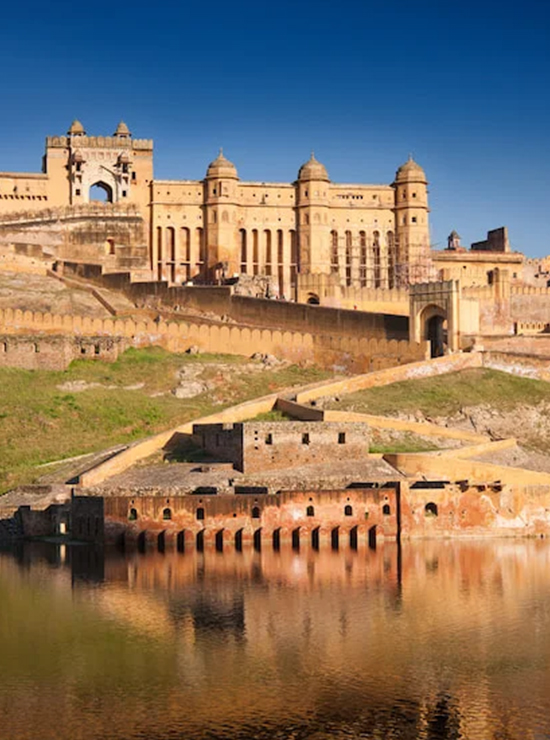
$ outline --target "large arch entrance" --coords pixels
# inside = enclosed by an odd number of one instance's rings
[[[113,190],[108,184],[102,181],[99,181],[91,185],[89,192],[89,202],[102,202],[113,203]]]
[[[430,357],[433,358],[439,357],[444,355],[448,346],[448,335],[447,318],[445,313],[440,307],[430,306],[423,311],[422,317],[423,339],[429,342],[430,352]]]

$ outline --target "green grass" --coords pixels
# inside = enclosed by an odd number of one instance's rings
[[[492,407],[496,410],[509,411],[519,405],[538,405],[544,402],[550,402],[550,383],[519,377],[502,372],[485,369],[473,369],[431,378],[427,378],[396,383],[388,386],[363,390],[343,397],[338,401],[328,402],[327,408],[360,412],[378,415],[393,415],[399,413],[413,413],[418,411],[431,416],[446,416],[459,412],[462,408],[484,404]]]
[[[169,353],[158,347],[138,350],[130,349],[112,364],[95,361],[77,360],[64,372],[22,370],[11,368],[0,368],[0,492],[34,479],[43,472],[35,467],[51,461],[97,451],[121,443],[126,443],[213,412],[227,406],[294,385],[310,383],[326,378],[329,374],[318,369],[289,366],[253,373],[239,372],[239,366],[251,362],[245,358],[221,355],[180,355]],[[200,378],[217,383],[214,389],[190,399],[178,399],[169,393],[152,397],[154,393],[166,393],[177,385],[176,373],[183,367],[194,363],[207,364]],[[78,392],[61,391],[57,386],[71,381],[82,381],[116,387],[112,389],[97,387]],[[138,390],[125,390],[124,386],[132,386],[139,383],[145,384]]]

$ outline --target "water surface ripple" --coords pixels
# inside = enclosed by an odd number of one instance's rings
[[[270,551],[107,554],[84,547],[34,544],[0,553],[0,740],[215,740],[357,740],[537,740],[550,739],[550,545],[545,541],[446,542],[380,546],[375,550]]]

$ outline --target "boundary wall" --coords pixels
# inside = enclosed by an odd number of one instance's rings
[[[363,372],[415,361],[424,356],[424,348],[404,340],[345,336],[336,331],[327,335],[295,331],[285,331],[221,324],[217,325],[189,321],[185,322],[125,319],[103,319],[8,309],[0,310],[0,332],[4,334],[16,334],[36,333],[46,335],[107,336],[125,338],[133,347],[159,345],[172,352],[184,352],[194,345],[204,352],[235,354],[249,356],[259,350],[296,363],[313,362],[320,366],[338,371]]]
[[[94,486],[117,474],[122,472],[135,463],[157,452],[166,446],[175,434],[192,434],[194,424],[232,423],[254,419],[258,414],[268,412],[274,409],[282,396],[282,409],[291,412],[293,407],[303,402],[303,396],[307,400],[332,394],[336,389],[350,388],[344,392],[352,392],[361,388],[387,384],[408,378],[398,376],[393,380],[386,370],[337,381],[328,381],[312,386],[303,387],[296,392],[291,389],[255,399],[233,407],[228,408],[210,416],[196,419],[134,444],[116,455],[86,471],[79,476],[79,484],[84,487]],[[425,361],[412,366],[417,378],[453,372],[468,367],[481,367],[481,357],[476,353],[468,355],[459,355]],[[296,398],[296,403],[286,403],[292,397]]]

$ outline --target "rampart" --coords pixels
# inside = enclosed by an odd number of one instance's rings
[[[381,312],[378,304],[374,312],[331,308],[321,306],[235,295],[231,286],[171,286],[165,281],[146,281],[132,282],[130,273],[124,272],[102,274],[100,265],[80,264],[65,261],[63,268],[66,274],[71,273],[109,288],[122,291],[137,305],[155,305],[178,309],[186,308],[227,317],[238,323],[266,327],[276,327],[281,330],[308,332],[319,334],[330,334],[336,332],[347,336],[407,340],[409,335],[408,307],[403,316]],[[389,296],[393,291],[384,291]]]
[[[28,311],[6,309],[0,311],[0,333],[21,335],[29,333],[44,335],[100,336],[125,338],[132,347],[159,345],[170,351],[183,352],[195,345],[205,352],[235,354],[249,356],[259,350],[295,362],[314,362],[320,366],[345,371],[362,372],[414,361],[423,356],[422,348],[407,341],[385,338],[382,332],[370,338],[368,329],[362,326],[360,321],[348,324],[348,332],[338,332],[336,325],[332,331],[317,334],[310,332],[288,331],[196,322],[137,321],[129,319],[96,319],[73,315],[60,315]],[[355,337],[351,332],[355,327]]]

